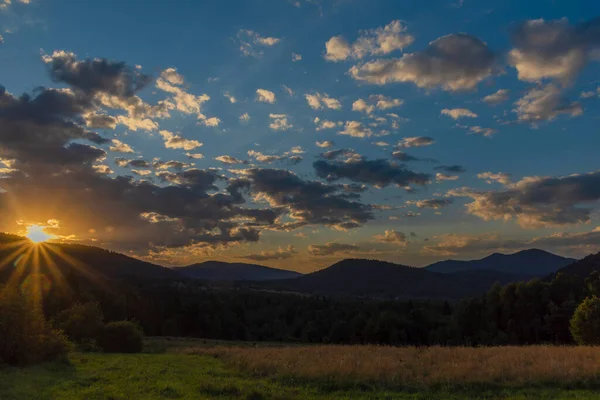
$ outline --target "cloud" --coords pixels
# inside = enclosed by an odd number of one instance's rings
[[[201,147],[203,144],[198,141],[194,140],[190,140],[186,139],[179,135],[166,130],[162,130],[159,132],[165,142],[165,148],[177,149],[192,150],[196,148]]]
[[[297,53],[292,53],[292,62],[297,62],[302,60],[302,55],[301,55]]]
[[[515,183],[507,184],[503,190],[495,191],[479,191],[467,188],[453,190],[448,192],[448,196],[469,197],[474,201],[466,205],[467,212],[486,220],[508,220],[515,219],[523,228],[531,228],[548,227],[589,222],[592,209],[600,199],[600,171],[583,174],[577,174],[561,177],[526,177]]]
[[[493,251],[511,251],[534,248],[544,248],[552,251],[561,248],[575,254],[586,255],[597,252],[600,245],[600,229],[598,227],[590,231],[580,232],[557,232],[549,235],[525,239],[504,239],[500,235],[492,233],[490,234],[470,235],[462,234],[447,234],[439,236],[435,238],[438,242],[434,245],[424,247],[423,251],[449,256],[479,252],[485,253],[489,253]]]
[[[209,96],[205,94],[199,95],[194,95],[186,91],[181,87],[170,82],[162,78],[158,78],[156,82],[156,87],[165,92],[172,94],[174,96],[166,102],[168,109],[175,109],[180,112],[186,114],[196,114],[199,119],[206,119],[206,118],[201,111],[202,104],[210,100]]]
[[[334,242],[329,242],[323,245],[309,245],[307,250],[310,255],[315,256],[326,256],[333,255],[339,253],[349,253],[354,252],[360,250],[360,247],[356,245],[338,243]]]
[[[332,160],[342,158],[346,158],[343,162],[352,162],[361,160],[364,157],[351,149],[338,149],[336,150],[331,150],[320,154],[320,157],[328,160]]]
[[[483,99],[483,101],[490,105],[496,105],[506,101],[508,99],[510,91],[507,89],[500,89],[494,93],[486,96]]]
[[[42,59],[46,64],[51,77],[54,81],[67,83],[74,89],[91,96],[101,92],[122,98],[130,97],[143,88],[150,82],[151,78],[128,66],[122,62],[116,62],[104,59],[92,59],[77,61],[75,53],[58,50],[49,55],[43,55]]]
[[[271,124],[270,122],[269,126],[272,130],[281,131],[285,131],[290,129],[294,126],[288,123],[288,116],[285,114],[269,114],[269,118],[271,119]]]
[[[370,128],[364,126],[361,122],[355,121],[346,121],[345,126],[343,130],[338,133],[341,135],[345,135],[353,137],[360,138],[370,137],[374,134]]]
[[[237,102],[237,99],[232,95],[228,92],[225,92],[223,95],[233,104]]]
[[[515,107],[513,110],[518,116],[518,121],[535,123],[542,121],[550,121],[562,114],[573,117],[583,115],[583,109],[580,103],[576,102],[571,102],[564,98],[560,89],[555,84],[549,84],[543,87],[530,89],[525,95],[514,103]]]
[[[442,115],[446,115],[454,119],[455,120],[457,120],[461,118],[476,118],[479,116],[478,115],[471,111],[465,108],[458,108],[454,109],[443,109],[441,112]]]
[[[288,245],[285,249],[280,248],[276,249],[278,250],[264,251],[259,252],[261,253],[244,255],[237,257],[240,258],[249,259],[255,261],[265,261],[291,258],[293,256],[298,253],[292,245]]]
[[[393,158],[403,162],[418,161],[422,160],[418,158],[408,154],[402,151],[394,151],[392,154]]]
[[[237,37],[239,44],[239,50],[244,56],[261,57],[264,53],[262,48],[274,46],[282,40],[274,37],[264,37],[254,31],[242,29],[238,31]]]
[[[245,113],[243,114],[239,117],[240,121],[245,122],[249,121],[251,117],[250,117],[248,113]]]
[[[386,160],[382,159],[373,160],[361,159],[348,163],[336,161],[331,161],[319,160],[314,162],[313,166],[318,177],[333,181],[344,179],[348,179],[355,182],[370,184],[377,187],[384,187],[393,184],[403,187],[407,186],[411,184],[424,185],[429,182],[431,177],[427,174],[414,172],[405,168],[403,165],[397,165]]]
[[[183,76],[178,73],[176,68],[170,68],[165,69],[161,72],[160,77],[173,85],[182,85],[184,84],[184,80]]]
[[[385,230],[384,235],[375,235],[373,238],[374,240],[379,242],[396,244],[402,246],[406,246],[408,241],[405,234],[392,229],[393,230]]]
[[[242,176],[239,180],[230,183],[229,191],[235,198],[243,188],[248,189],[258,199],[264,199],[273,208],[286,215],[291,222],[285,222],[283,218],[279,218],[280,224],[272,228],[279,230],[293,230],[304,226],[317,224],[331,227],[337,230],[345,230],[355,228],[374,218],[370,206],[360,203],[357,193],[340,193],[341,186],[325,184],[317,181],[304,181],[291,171],[276,169],[266,169],[252,168],[237,172]]]
[[[333,37],[326,42],[326,48],[325,59],[329,61],[342,61],[349,58],[358,59],[371,55],[386,55],[394,51],[403,49],[413,43],[414,39],[410,34],[406,33],[407,29],[400,20],[395,20],[383,27],[362,31],[357,39],[353,44],[349,44],[342,36],[337,36]]]
[[[112,139],[112,144],[109,149],[110,151],[124,153],[134,153],[134,151],[128,144],[124,143],[117,139]]]
[[[317,141],[315,145],[321,148],[329,148],[334,146],[334,142],[332,141],[323,141],[321,142]]]
[[[285,90],[288,95],[293,97],[294,95],[294,91],[289,87],[285,85],[282,85],[283,89]]]
[[[564,19],[547,21],[542,19],[526,21],[517,26],[512,35],[512,40],[514,47],[509,53],[509,63],[517,69],[519,80],[533,82],[539,82],[544,79],[558,80],[564,84],[570,83],[589,61],[598,60],[597,53],[600,48],[600,20],[596,19],[574,26],[568,23],[568,19]]]
[[[505,185],[509,185],[511,182],[511,175],[507,173],[500,172],[498,173],[488,172],[485,172],[477,174],[477,178],[486,180],[486,183],[491,184],[494,182],[498,182]]]
[[[436,142],[433,138],[425,136],[419,136],[417,137],[406,137],[399,141],[396,146],[398,148],[402,148],[421,147],[433,145]]]
[[[314,109],[317,110],[325,108],[337,110],[341,109],[341,103],[337,99],[329,97],[326,93],[324,94],[317,93],[313,94],[305,94],[305,97],[309,106]]]
[[[293,164],[298,164],[304,157],[297,155],[303,153],[300,148],[292,148],[291,150],[280,155],[267,155],[257,151],[253,150],[249,150],[247,153],[249,157],[254,158],[257,162],[262,163],[271,163],[277,161],[286,160]]]
[[[246,164],[249,162],[245,160],[241,160],[231,156],[227,155],[223,155],[221,156],[215,157],[215,161],[216,160],[225,164]]]
[[[466,172],[465,168],[463,166],[459,165],[439,165],[434,168],[435,170],[439,170],[450,173],[461,173]]]
[[[459,179],[459,176],[455,175],[450,175],[442,173],[436,173],[436,180],[437,182],[446,181],[454,181]]]
[[[191,159],[202,159],[204,158],[203,154],[198,153],[192,154],[194,153],[186,153],[185,156]]]
[[[321,118],[316,117],[313,122],[317,125],[316,130],[318,131],[326,129],[332,129],[336,127],[340,126],[343,124],[341,121],[335,122],[336,121],[323,120],[319,119]]]
[[[480,134],[484,136],[485,137],[491,137],[498,132],[496,130],[492,128],[486,128],[479,126],[472,126],[470,127],[464,127],[467,128],[470,134]]]
[[[210,117],[212,118],[207,118],[202,121],[202,124],[209,127],[215,127],[219,125],[221,121],[219,118],[215,117]]]
[[[265,89],[257,89],[256,92],[257,94],[256,101],[261,102],[272,104],[274,104],[276,100],[275,94],[272,92]]]
[[[398,59],[386,59],[376,60],[352,67],[349,72],[353,79],[381,85],[394,82],[411,82],[421,88],[432,89],[438,87],[448,91],[454,91],[469,90],[475,88],[478,83],[499,72],[496,63],[496,56],[481,40],[473,36],[460,33],[441,37],[430,43],[426,49],[422,51],[404,55]]]
[[[450,205],[453,203],[453,199],[443,198],[435,198],[433,199],[428,199],[416,201],[407,201],[407,204],[415,205],[419,208],[424,208],[439,209]]]
[[[401,106],[405,102],[400,99],[395,99],[381,95],[371,95],[367,100],[359,99],[354,102],[352,106],[353,111],[363,112],[369,115],[376,109],[382,110],[386,110],[392,108]]]

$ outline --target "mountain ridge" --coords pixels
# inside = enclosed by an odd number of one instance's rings
[[[263,265],[247,263],[233,263],[212,260],[173,269],[189,278],[213,281],[262,281],[282,279],[292,279],[303,275],[297,272],[264,266]]]

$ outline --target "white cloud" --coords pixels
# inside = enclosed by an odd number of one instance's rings
[[[302,55],[301,55],[297,53],[292,53],[292,60],[293,62],[297,62],[302,60]]]
[[[256,101],[261,102],[272,104],[276,102],[276,97],[274,93],[268,90],[264,89],[257,89],[256,92],[257,94]]]
[[[240,121],[245,122],[249,121],[251,117],[250,116],[248,113],[245,113],[243,114],[239,117]]]
[[[470,126],[472,127],[468,127],[469,132],[473,134],[480,134],[486,137],[490,137],[494,135],[494,134],[498,132],[494,129],[490,128],[486,128],[479,126]]]
[[[176,68],[167,68],[161,72],[160,77],[165,80],[174,85],[182,85],[184,84],[184,80],[183,76],[178,73]]]
[[[325,45],[326,48],[325,59],[329,61],[342,61],[349,58],[360,59],[366,56],[373,55],[385,55],[397,50],[401,50],[413,43],[414,39],[410,34],[406,33],[406,28],[401,21],[396,20],[383,27],[362,31],[360,35],[354,43],[350,44],[341,36],[335,36],[328,40]]]
[[[288,123],[288,116],[285,114],[269,114],[269,119],[270,117],[272,121],[269,125],[270,128],[277,131],[284,131],[288,130],[294,126]]]
[[[185,114],[197,114],[199,119],[203,119],[204,116],[201,112],[201,105],[211,99],[208,95],[204,94],[198,96],[187,92],[177,85],[173,84],[165,79],[159,77],[156,82],[156,87],[168,93],[171,93],[173,96],[170,100],[166,102],[167,108],[176,110]],[[180,81],[184,81],[182,77]]]
[[[317,141],[315,145],[321,148],[329,148],[334,146],[334,142],[332,141],[323,141],[321,142]]]
[[[109,148],[110,151],[124,153],[134,153],[134,151],[132,147],[125,143],[124,143],[117,139],[112,139],[111,145]]]
[[[496,173],[491,172],[487,171],[489,172],[485,172],[477,174],[477,178],[482,179],[486,181],[486,183],[491,184],[494,182],[498,182],[502,184],[507,185],[511,184],[511,175],[507,173],[500,172]]]
[[[372,137],[373,133],[371,129],[364,126],[361,122],[355,121],[346,121],[345,126],[343,130],[338,133],[341,135],[346,135],[359,138]]]
[[[211,127],[215,127],[219,125],[221,121],[219,118],[215,117],[210,117],[212,118],[208,118],[204,119],[202,123],[206,126]]]
[[[490,105],[494,105],[499,104],[507,100],[508,100],[508,96],[510,91],[506,89],[500,89],[500,90],[483,98],[483,101]]]
[[[231,164],[229,165],[238,164],[247,164],[247,161],[238,159],[234,157],[227,155],[223,155],[221,156],[215,157],[215,160],[219,161],[225,164]]]
[[[327,94],[314,93],[316,94],[305,94],[305,97],[309,106],[316,110],[326,108],[337,110],[341,109],[341,103],[336,99],[331,97]]]
[[[165,148],[176,149],[192,150],[202,146],[203,144],[198,141],[194,140],[189,140],[182,137],[169,131],[165,130],[161,130],[160,133],[165,142]]]
[[[232,104],[237,102],[236,98],[228,92],[225,92],[224,95]]]
[[[203,154],[197,153],[187,153],[185,154],[188,158],[195,159],[202,159],[204,158]]]
[[[440,114],[446,115],[456,120],[467,117],[468,118],[476,118],[478,115],[468,109],[464,108],[458,108],[454,109],[443,109]]]
[[[316,130],[319,131],[325,129],[331,129],[336,127],[337,126],[341,126],[343,123],[340,121],[336,122],[327,120],[321,120],[320,118],[316,117],[313,122],[317,125]]]
[[[251,30],[245,30],[243,29],[238,31],[237,38],[238,38],[240,47],[239,48],[240,52],[245,56],[260,57],[264,54],[261,48],[274,46],[282,40],[274,37],[266,37],[262,36],[256,32]]]

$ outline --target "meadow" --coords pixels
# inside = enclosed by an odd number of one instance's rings
[[[171,339],[151,339],[146,340],[146,352],[141,354],[70,353],[68,363],[49,363],[23,368],[0,368],[0,400],[58,399],[114,399],[409,399],[597,399],[600,382],[600,347],[557,347],[549,346],[474,348],[412,347],[400,348],[377,346],[285,346],[275,343],[264,344],[203,340]]]

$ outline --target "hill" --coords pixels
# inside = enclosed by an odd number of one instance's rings
[[[296,278],[303,275],[297,272],[272,268],[260,265],[244,263],[231,263],[215,261],[209,261],[184,267],[176,268],[177,272],[190,278],[213,281],[264,281]]]
[[[589,276],[593,271],[600,271],[600,252],[595,254],[590,255],[580,260],[574,262],[556,271],[556,273],[562,272],[571,275],[577,276],[581,278],[585,278]],[[552,274],[553,277],[555,274]]]
[[[545,276],[554,272],[574,262],[575,259],[562,257],[539,249],[529,249],[510,254],[495,253],[481,259],[465,261],[453,260],[448,260],[435,263],[424,268],[430,272],[449,273],[478,270],[497,271],[516,275],[533,276]]]
[[[456,274],[445,274],[429,271],[424,269],[405,266],[382,261],[359,259],[345,259],[327,268],[289,280],[267,282],[261,286],[275,290],[310,293],[324,295],[377,297],[414,298],[457,299],[464,297],[484,293],[496,282],[505,283],[520,280],[521,277],[494,271],[467,271]]]
[[[177,280],[182,279],[182,275],[168,268],[146,262],[114,252],[96,247],[76,244],[58,243],[49,242],[35,245],[25,238],[16,235],[0,234],[0,281],[5,281],[16,273],[24,277],[31,273],[42,273],[51,278],[55,278],[61,275],[77,275],[93,279],[101,278],[106,279],[116,279],[126,281],[155,280]],[[10,264],[11,268],[7,268]]]

